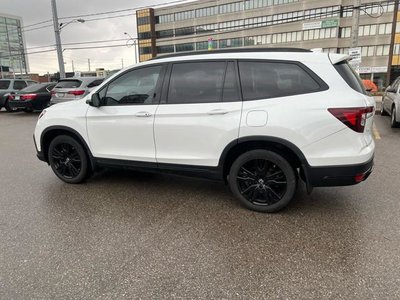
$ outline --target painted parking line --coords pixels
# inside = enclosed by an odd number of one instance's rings
[[[373,123],[373,127],[372,128],[374,136],[376,140],[380,140],[381,138],[380,134],[375,124],[376,123]]]

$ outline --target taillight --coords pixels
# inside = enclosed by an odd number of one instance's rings
[[[26,100],[32,100],[36,98],[37,96],[37,94],[24,94],[20,96],[20,99],[25,101]]]
[[[51,91],[51,96],[53,96],[57,93],[55,91]]]
[[[14,96],[12,95],[8,95],[8,100],[14,100]]]
[[[68,94],[71,94],[77,96],[83,95],[85,92],[85,90],[76,90],[72,91],[69,91]]]
[[[360,133],[364,132],[365,124],[367,119],[373,115],[374,108],[375,107],[372,106],[368,107],[344,108],[329,108],[328,111],[339,120],[351,129],[355,131]]]

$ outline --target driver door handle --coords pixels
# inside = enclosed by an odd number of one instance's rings
[[[152,115],[151,113],[144,111],[143,111],[136,113],[135,116],[138,117],[151,117]]]

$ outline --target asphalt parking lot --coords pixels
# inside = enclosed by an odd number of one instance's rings
[[[360,185],[349,187],[316,189],[307,197],[302,184],[294,201],[282,212],[275,214],[262,214],[249,211],[241,207],[222,184],[208,181],[124,171],[107,170],[97,174],[83,185],[69,185],[60,181],[47,165],[37,159],[32,139],[33,130],[38,114],[15,113],[10,114],[0,111],[0,299],[133,298],[154,299],[189,298],[259,299],[263,298],[322,299],[394,299],[400,296],[400,129],[391,129],[388,117],[375,116],[377,142],[375,169],[369,179]]]

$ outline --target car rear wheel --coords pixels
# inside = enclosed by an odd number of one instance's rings
[[[79,183],[84,181],[90,174],[90,169],[88,157],[82,145],[75,139],[69,136],[61,135],[53,139],[50,144],[48,152],[48,161],[54,173],[63,181],[69,183]]]
[[[396,121],[396,111],[395,107],[393,107],[391,113],[391,126],[392,128],[396,128],[399,127],[400,123]]]
[[[18,110],[16,109],[14,109],[10,107],[9,102],[7,99],[4,105],[4,106],[8,113],[9,112],[14,112]]]
[[[231,190],[237,199],[246,207],[252,210],[260,212],[277,212],[286,206],[292,199],[295,193],[297,185],[297,177],[293,168],[285,158],[275,152],[264,150],[253,150],[243,154],[236,159],[230,170],[228,182]]]

